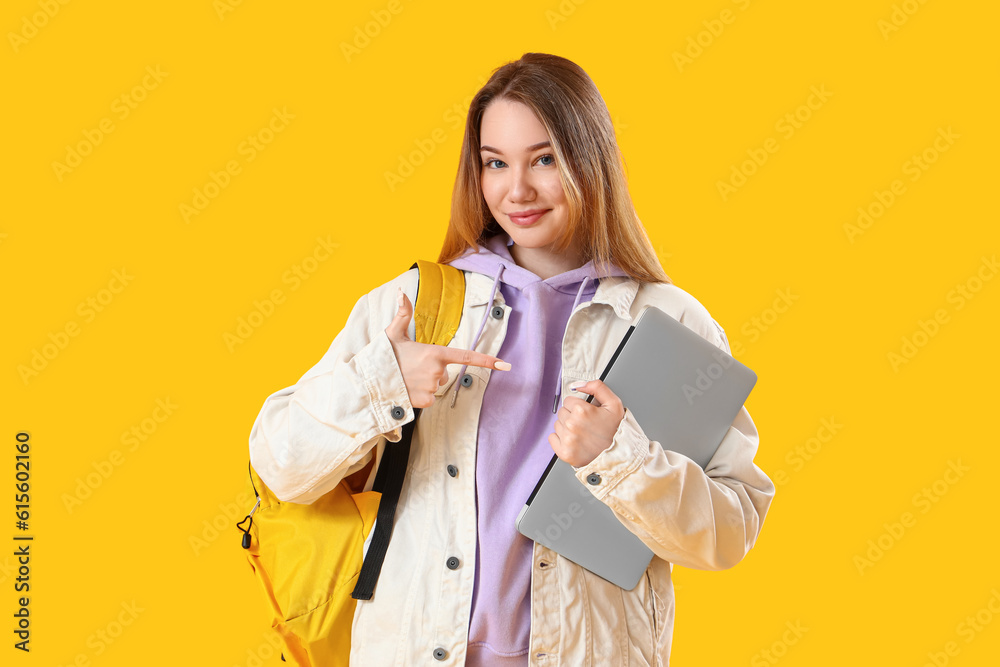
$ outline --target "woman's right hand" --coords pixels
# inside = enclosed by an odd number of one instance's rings
[[[510,370],[510,365],[496,357],[473,351],[432,344],[421,343],[408,338],[407,330],[413,314],[413,308],[407,296],[400,289],[398,301],[400,305],[395,317],[385,331],[391,344],[404,381],[411,405],[415,408],[429,408],[434,402],[437,389],[447,383],[448,375],[446,365],[451,364],[463,364],[499,370]]]

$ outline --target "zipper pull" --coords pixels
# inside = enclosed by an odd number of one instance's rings
[[[250,549],[252,538],[249,531],[252,527],[253,520],[252,516],[260,504],[260,499],[258,496],[256,503],[249,513],[243,520],[236,524],[239,529],[244,533],[242,537],[241,543],[242,549]],[[249,521],[249,522],[246,528],[242,528],[242,523]]]

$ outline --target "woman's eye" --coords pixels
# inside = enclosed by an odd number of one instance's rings
[[[550,161],[551,162],[544,163],[545,167],[554,163],[554,156],[547,154],[540,157],[539,161],[545,160],[547,157]]]
[[[484,163],[484,167],[489,167],[491,163],[496,162],[501,165],[505,164],[503,162],[497,159],[493,158],[488,160]]]

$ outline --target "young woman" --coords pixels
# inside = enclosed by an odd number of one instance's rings
[[[374,598],[357,604],[352,630],[351,665],[668,665],[674,613],[671,565],[720,570],[737,564],[754,544],[774,493],[774,485],[753,462],[759,435],[744,406],[706,469],[648,439],[623,402],[598,378],[633,319],[648,305],[658,307],[728,353],[730,348],[723,330],[696,299],[671,283],[663,271],[631,202],[609,113],[595,85],[580,66],[554,55],[528,53],[496,70],[470,104],[447,234],[438,260],[465,272],[466,290],[461,325],[448,347],[412,341],[417,269],[412,269],[361,297],[324,357],[295,384],[268,397],[249,435],[251,463],[263,480],[281,500],[310,504],[344,479],[370,488],[374,457],[401,437],[401,427],[422,407],[391,539]],[[516,532],[515,518],[554,453],[574,467],[582,484],[656,554],[635,589],[625,591]]]

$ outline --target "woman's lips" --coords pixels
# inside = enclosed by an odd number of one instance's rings
[[[510,214],[508,216],[514,224],[521,226],[526,226],[532,224],[536,221],[543,215],[549,211],[544,210],[533,214],[525,216],[521,215],[521,216]]]

